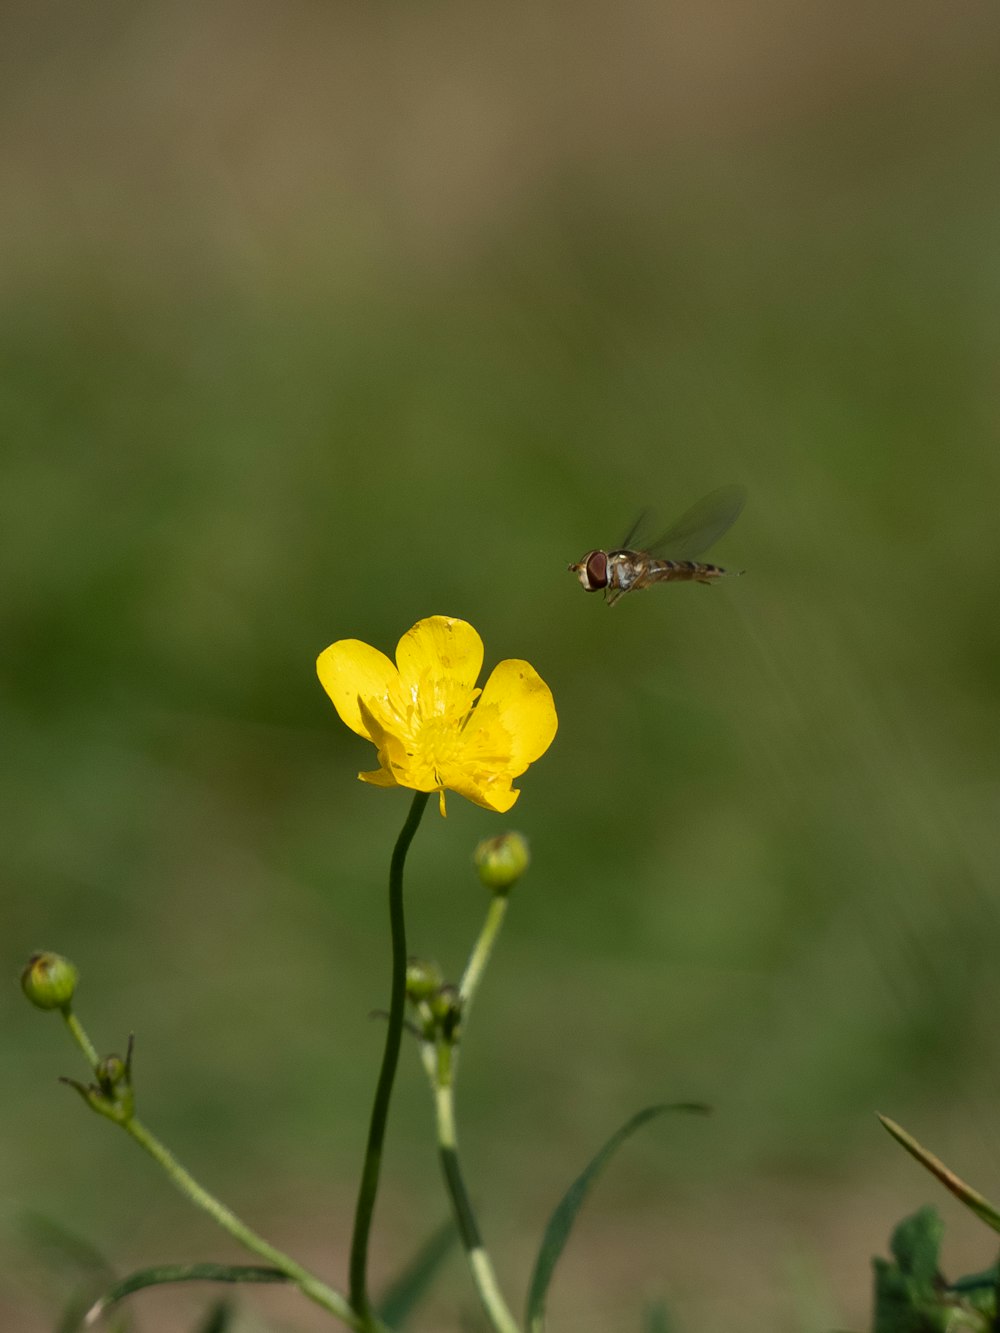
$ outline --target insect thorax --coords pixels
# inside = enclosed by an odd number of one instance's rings
[[[639,571],[631,551],[613,551],[608,554],[608,586],[625,592],[630,589],[637,576]]]

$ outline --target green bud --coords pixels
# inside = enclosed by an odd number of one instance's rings
[[[125,1061],[119,1056],[113,1054],[103,1058],[96,1067],[95,1072],[101,1090],[107,1095],[111,1095],[120,1083],[127,1082],[128,1072]]]
[[[410,958],[407,963],[406,974],[406,995],[415,1004],[428,999],[437,992],[443,982],[443,975],[437,964],[416,958]]]
[[[70,961],[57,954],[49,952],[39,952],[32,955],[21,975],[21,985],[24,993],[31,1003],[42,1010],[67,1009],[71,1001],[78,981],[78,971]]]
[[[430,1009],[436,1025],[444,1038],[451,1043],[457,1041],[461,1017],[462,1003],[458,988],[450,983],[441,986],[430,1000]]]
[[[134,1116],[135,1100],[132,1084],[132,1061],[134,1045],[134,1036],[130,1034],[127,1053],[125,1059],[113,1053],[101,1059],[95,1067],[96,1084],[86,1086],[76,1080],[64,1077],[60,1080],[75,1089],[92,1110],[122,1125],[128,1124]]]
[[[95,1070],[98,1088],[107,1106],[99,1108],[111,1118],[120,1123],[127,1123],[134,1115],[134,1095],[131,1083],[132,1038],[130,1038],[128,1055],[124,1060],[116,1054],[108,1055],[99,1062]]]
[[[118,1124],[124,1125],[129,1123],[134,1115],[134,1094],[131,1086],[123,1083],[112,1089],[103,1084],[86,1086],[76,1080],[64,1077],[60,1081],[75,1089],[92,1110]]]
[[[476,847],[473,858],[481,881],[485,887],[499,893],[507,892],[525,872],[530,862],[530,855],[527,841],[520,833],[506,833],[483,841]]]

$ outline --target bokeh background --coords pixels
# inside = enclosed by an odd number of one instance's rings
[[[583,1215],[551,1295],[552,1327],[598,1333],[637,1328],[644,1299],[665,1296],[678,1330],[863,1328],[868,1320],[869,1261],[905,1212],[936,1199],[948,1220],[946,1264],[965,1272],[992,1260],[991,1240],[884,1136],[873,1113],[891,1112],[986,1191],[1000,1188],[998,621],[999,16],[989,3],[828,6],[780,0],[514,4],[10,3],[3,7],[0,97],[0,437],[2,441],[2,928],[5,1095],[0,1103],[0,1327],[26,1333],[53,1330],[72,1266],[45,1250],[37,1217],[90,1241],[121,1271],[162,1260],[244,1257],[127,1142],[54,1081],[83,1070],[58,1021],[28,1009],[16,987],[22,960],[39,946],[70,954],[83,972],[78,1009],[102,1051],[136,1031],[140,1111],[194,1172],[276,1242],[340,1281],[381,1030],[367,1015],[386,998],[385,871],[408,801],[355,782],[371,751],[340,724],[314,678],[313,658],[333,638],[358,636],[388,651],[414,620],[437,611],[469,618],[485,638],[487,661],[526,656],[554,689],[561,731],[507,821],[453,799],[446,822],[430,811],[410,857],[410,943],[457,975],[486,904],[468,863],[474,842],[512,824],[535,850],[468,1036],[459,1101],[468,1171],[503,1281],[517,1306],[548,1210],[599,1142],[640,1104],[703,1098],[714,1117],[658,1123],[627,1147]],[[577,588],[565,565],[593,545],[613,544],[647,504],[666,522],[711,488],[735,480],[751,497],[716,558],[749,572],[726,586],[662,588],[609,610]],[[421,1069],[404,1058],[374,1244],[377,1275],[388,1276],[444,1215]],[[241,1296],[241,1331],[327,1327],[294,1293],[257,1289]],[[418,1327],[427,1333],[483,1327],[457,1255]],[[209,1294],[176,1289],[135,1301],[138,1329],[191,1329]]]

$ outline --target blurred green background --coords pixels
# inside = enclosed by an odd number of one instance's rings
[[[878,1129],[875,1109],[893,1114],[989,1193],[998,1193],[1000,846],[997,367],[1000,338],[998,16],[990,4],[849,6],[628,1],[624,4],[33,4],[4,6],[0,95],[0,428],[2,432],[2,890],[6,1095],[0,1104],[0,1328],[51,1331],[62,1291],[24,1228],[31,1210],[91,1239],[121,1271],[156,1261],[243,1257],[127,1143],[54,1081],[83,1070],[58,1021],[28,1009],[15,980],[33,948],[61,950],[80,965],[79,1012],[103,1051],[136,1030],[140,1113],[200,1177],[278,1244],[340,1281],[381,1031],[367,1016],[387,994],[386,867],[408,800],[356,782],[372,751],[341,725],[313,676],[315,654],[335,638],[357,636],[386,650],[422,615],[465,616],[483,634],[488,661],[525,656],[554,689],[560,733],[506,820],[452,798],[446,822],[430,811],[410,857],[410,943],[457,975],[486,904],[468,863],[474,842],[512,824],[535,851],[470,1028],[459,1096],[468,1173],[505,1284],[519,1307],[536,1241],[554,1200],[601,1140],[640,1104],[678,1097],[712,1102],[712,1120],[660,1122],[628,1147],[582,1218],[551,1297],[552,1328],[607,1333],[636,1328],[643,1298],[664,1294],[681,1330],[862,1328],[868,1319],[869,1261],[897,1219],[938,1192]],[[748,486],[748,509],[715,554],[748,575],[716,588],[666,587],[607,610],[565,571],[589,547],[614,543],[646,504],[667,522],[706,491],[733,480]],[[387,1276],[443,1215],[423,1072],[405,1051],[374,1246],[377,1274]],[[243,1329],[327,1327],[295,1294],[266,1290],[242,1297]],[[188,1330],[209,1293],[174,1290],[136,1299],[140,1330]],[[420,1329],[481,1328],[457,1257]],[[964,1271],[991,1261],[991,1238],[944,1198],[947,1262]]]

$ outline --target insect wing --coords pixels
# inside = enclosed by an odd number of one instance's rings
[[[652,523],[653,511],[647,506],[638,515],[626,535],[615,549],[620,550],[648,549],[642,538],[641,534],[648,533]]]
[[[694,505],[662,536],[645,548],[649,553],[682,560],[695,558],[710,548],[734,523],[744,507],[747,493],[742,486],[730,485],[715,490]]]

